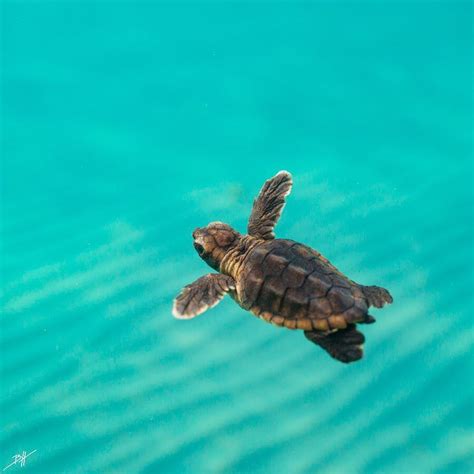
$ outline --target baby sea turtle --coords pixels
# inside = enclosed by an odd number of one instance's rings
[[[285,204],[285,197],[291,192],[292,178],[288,172],[280,171],[276,176],[266,181],[254,203],[248,226],[248,235],[243,235],[224,223],[214,222],[193,232],[194,246],[200,257],[219,273],[207,274],[184,288],[174,301],[173,315],[180,319],[190,319],[215,306],[227,292],[243,308],[250,311],[260,318],[275,325],[304,331],[306,338],[323,348],[335,359],[347,363],[362,359],[364,335],[356,329],[356,324],[376,322],[368,312],[370,306],[380,307],[393,301],[387,290],[376,286],[365,286],[352,281],[335,268],[327,259],[314,249],[292,240],[276,239],[273,231]]]

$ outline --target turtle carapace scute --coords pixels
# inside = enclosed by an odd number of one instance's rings
[[[216,305],[227,293],[243,308],[260,318],[277,326],[303,331],[306,338],[324,349],[333,358],[346,363],[360,360],[363,355],[364,336],[358,329],[357,325],[374,323],[376,319],[367,312],[371,306],[378,308],[393,301],[389,292],[382,287],[361,285],[349,279],[316,250],[295,241],[275,238],[274,230],[292,186],[292,177],[287,171],[281,171],[266,182],[254,202],[246,235],[241,234],[228,225],[221,222],[214,222],[193,232],[194,246],[200,257],[219,273],[208,274],[187,285],[176,298],[173,305],[173,315],[180,319],[190,319]]]

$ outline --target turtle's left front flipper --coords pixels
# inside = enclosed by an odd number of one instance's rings
[[[180,294],[175,298],[172,311],[174,316],[179,319],[190,319],[200,314],[216,305],[225,295],[229,291],[235,289],[235,282],[231,277],[221,274],[207,274],[183,288]]]
[[[365,338],[363,334],[358,331],[355,324],[349,324],[346,329],[341,329],[331,333],[326,334],[316,331],[304,331],[305,337],[325,350],[334,358],[342,362],[347,363],[357,361],[363,357],[363,345]]]

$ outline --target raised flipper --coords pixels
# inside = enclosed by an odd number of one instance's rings
[[[248,234],[255,237],[267,240],[275,238],[274,228],[280,216],[285,203],[285,197],[291,192],[292,182],[291,174],[285,171],[281,171],[272,178],[266,181],[254,202],[250,218],[248,224]]]
[[[383,307],[387,303],[389,304],[393,302],[393,299],[389,292],[385,289],[377,286],[367,286],[359,285],[361,289],[368,301],[369,305],[379,308]]]
[[[226,275],[217,274],[208,274],[200,278],[183,288],[180,294],[174,299],[172,314],[179,319],[190,319],[200,314],[216,305],[225,295],[229,291],[235,289],[235,284],[234,279]]]
[[[304,331],[305,337],[325,350],[334,358],[342,362],[347,363],[353,362],[359,360],[363,357],[363,345],[365,338],[363,334],[357,330],[355,324],[349,324],[346,329],[338,330],[338,331],[326,334],[315,331]]]

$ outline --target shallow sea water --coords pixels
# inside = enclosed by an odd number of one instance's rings
[[[34,451],[24,466],[14,465],[6,472],[215,473],[473,473],[473,345],[472,44],[472,13],[470,3],[432,2],[199,3],[12,1],[2,2],[2,244],[0,440],[0,468],[10,464],[13,454]],[[229,299],[193,321],[176,321],[170,313],[172,299],[182,286],[209,271],[192,249],[191,230],[214,220],[223,220],[244,232],[253,198],[264,181],[282,168],[292,172],[295,184],[276,234],[312,245],[355,281],[383,286],[391,290],[395,304],[374,312],[378,323],[364,329],[367,339],[364,361],[347,366],[334,361],[296,332],[274,328],[242,311]]]

